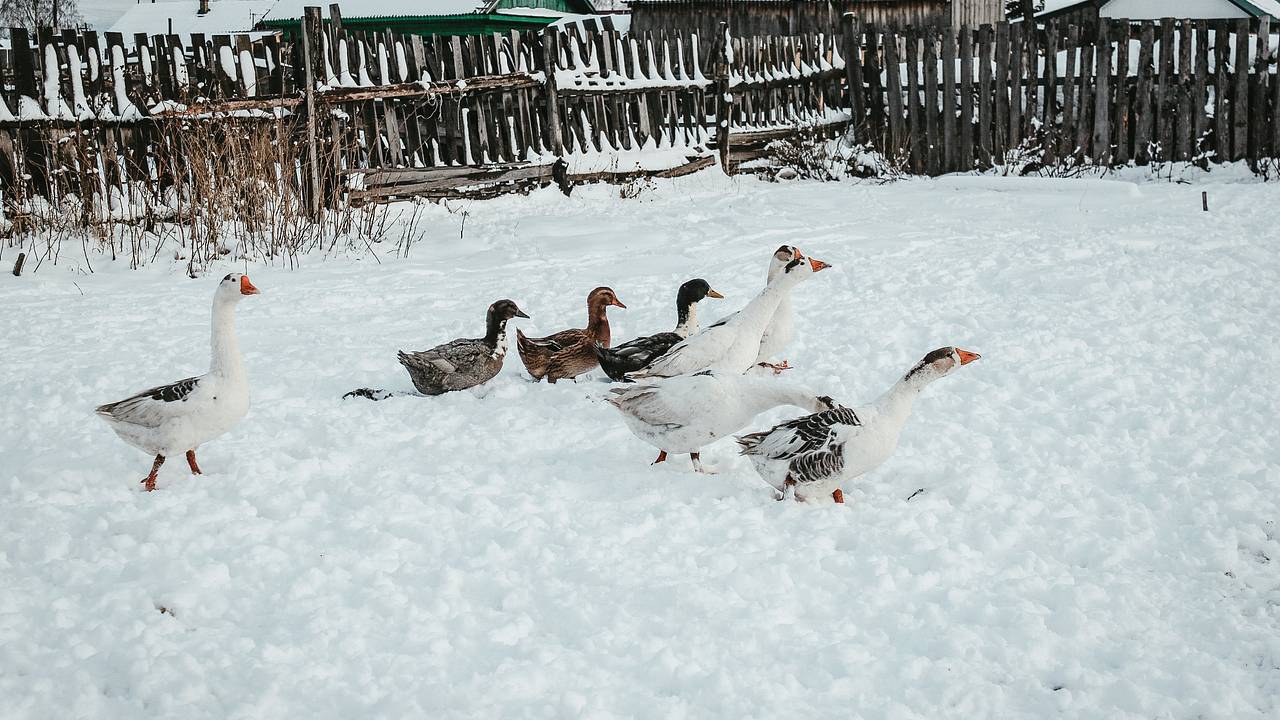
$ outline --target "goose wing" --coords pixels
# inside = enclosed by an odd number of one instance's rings
[[[157,428],[170,419],[192,412],[192,403],[202,401],[207,393],[206,376],[197,376],[148,389],[120,401],[96,407],[96,413],[112,421],[150,428]]]
[[[732,346],[735,338],[735,330],[730,326],[713,326],[676,344],[639,373],[635,373],[634,377],[670,377],[706,369],[724,356]]]
[[[694,424],[705,422],[707,417],[716,413],[716,409],[733,400],[728,395],[729,390],[710,372],[647,383],[634,384],[611,389],[608,401],[623,412],[648,425],[671,430]]]
[[[860,427],[862,423],[855,411],[849,408],[838,407],[833,409],[807,415],[778,425],[768,430],[740,436],[738,440],[743,455],[755,455],[774,460],[793,460],[800,457],[829,450],[835,443],[835,425]]]

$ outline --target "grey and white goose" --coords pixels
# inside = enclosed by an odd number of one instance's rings
[[[737,438],[742,454],[749,458],[762,478],[777,490],[781,499],[790,493],[798,500],[830,496],[838,503],[844,502],[841,484],[872,471],[888,459],[896,448],[903,428],[918,394],[929,384],[980,358],[978,354],[952,347],[944,347],[929,353],[873,404],[858,408],[838,407],[785,422],[765,431],[748,434]]]
[[[705,298],[723,299],[723,295],[713,289],[706,280],[700,278],[687,281],[680,286],[676,299],[677,323],[674,331],[639,337],[615,347],[607,348],[600,345],[595,346],[600,366],[614,382],[631,382],[624,374],[641,370],[676,344],[698,331],[697,304]]]
[[[424,351],[411,352],[399,351],[398,357],[419,393],[430,396],[467,389],[484,383],[496,376],[502,367],[507,349],[507,322],[514,317],[529,318],[513,300],[504,299],[492,303],[486,312],[486,334],[481,338],[466,338],[456,339]],[[357,396],[375,400],[385,399],[395,393],[363,388],[347,393],[344,397]]]

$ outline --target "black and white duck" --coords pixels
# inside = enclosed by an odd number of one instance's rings
[[[483,338],[457,339],[424,351],[413,352],[399,351],[398,357],[419,392],[426,395],[439,395],[447,392],[467,389],[484,383],[496,376],[502,367],[507,349],[507,323],[511,318],[529,318],[512,300],[504,299],[495,302],[488,308],[486,316],[486,333]]]
[[[674,331],[639,337],[613,348],[597,345],[595,349],[600,365],[607,375],[615,382],[630,382],[625,377],[626,373],[640,371],[672,347],[699,330],[697,315],[697,303],[706,298],[723,299],[723,295],[713,289],[706,280],[699,278],[684,282],[679,288],[676,301],[677,323]]]

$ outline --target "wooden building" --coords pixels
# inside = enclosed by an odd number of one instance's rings
[[[957,28],[966,24],[975,27],[1004,20],[1004,0],[629,0],[632,13],[632,30],[637,32],[661,30],[687,32],[697,30],[701,36],[712,33],[722,21],[728,21],[731,33],[739,35],[798,34],[815,32],[834,33],[839,31],[841,15],[848,12],[855,13],[863,23],[896,30],[912,27],[932,26]]]
[[[399,33],[427,35],[478,35],[509,32],[515,30],[537,30],[568,15],[596,14],[591,0],[338,0],[344,24],[354,29],[375,30],[390,29]],[[300,23],[303,8],[308,5],[317,5],[327,8],[330,0],[278,0],[270,12],[255,29],[290,31]]]

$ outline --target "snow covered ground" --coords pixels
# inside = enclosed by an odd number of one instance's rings
[[[192,281],[175,268],[97,267],[92,275],[47,266],[23,277],[0,276],[0,419],[0,714],[3,718],[572,718],[1264,718],[1280,713],[1280,468],[1277,211],[1280,186],[1216,181],[1205,185],[952,177],[887,185],[773,184],[700,172],[623,202],[606,186],[429,209],[432,235],[407,258],[314,259],[298,270],[247,268],[262,295],[240,304],[239,325],[254,401],[243,425],[201,451],[205,477],[188,477],[179,458],[164,467],[156,494],[139,492],[149,459],[118,441],[91,407],[206,368],[209,300],[225,267]],[[851,404],[871,400],[928,350],[954,342],[984,357],[926,390],[894,459],[854,488],[845,506],[776,503],[728,440],[703,455],[721,474],[694,476],[681,458],[660,467],[599,398],[608,386],[597,379],[551,386],[528,383],[513,349],[503,373],[480,392],[372,402],[339,398],[354,387],[411,388],[394,353],[480,332],[487,303],[510,296],[533,316],[517,323],[532,335],[583,324],[585,293],[607,283],[629,307],[611,313],[615,339],[671,327],[676,285],[699,275],[729,297],[703,303],[704,319],[735,309],[760,289],[769,252],[787,242],[837,266],[799,288],[791,378]]]

